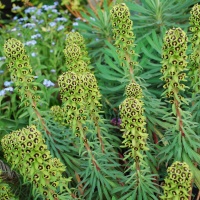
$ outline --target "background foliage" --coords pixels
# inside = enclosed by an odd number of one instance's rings
[[[125,99],[125,88],[130,82],[130,73],[122,66],[114,44],[110,11],[115,3],[122,3],[122,1],[104,1],[91,6],[90,1],[84,1],[84,8],[76,11],[76,6],[83,1],[73,1],[74,5],[68,5],[69,1],[62,1],[62,5],[55,1],[52,5],[46,5],[35,1],[31,2],[27,1],[22,2],[21,6],[15,6],[11,9],[15,17],[7,23],[2,23],[0,34],[0,139],[11,132],[25,127],[34,124],[41,133],[52,156],[59,158],[66,167],[64,177],[72,177],[69,183],[74,199],[159,199],[163,191],[161,187],[167,174],[167,167],[177,160],[176,155],[181,150],[175,149],[179,139],[176,133],[177,115],[174,115],[170,105],[162,94],[164,90],[161,70],[162,66],[163,39],[167,30],[175,27],[181,27],[188,36],[187,56],[192,53],[191,40],[192,34],[189,30],[190,25],[189,21],[190,11],[193,5],[200,2],[199,0],[136,0],[134,1],[124,1],[130,10],[130,18],[133,22],[133,30],[135,37],[135,54],[132,58],[134,62],[138,63],[134,70],[134,77],[143,90],[144,113],[147,123],[146,127],[148,135],[147,143],[149,150],[146,154],[145,161],[150,168],[150,174],[141,171],[140,180],[144,180],[153,185],[150,189],[144,186],[138,189],[136,185],[137,178],[131,167],[131,159],[124,159],[128,148],[122,148],[123,132],[120,128],[121,118],[120,120],[119,106]],[[90,60],[88,67],[95,76],[100,90],[102,109],[100,124],[102,141],[97,137],[91,134],[96,131],[95,126],[92,122],[87,122],[88,132],[87,137],[91,151],[91,157],[86,145],[78,138],[74,136],[69,126],[60,125],[52,116],[50,108],[54,106],[62,106],[57,79],[60,75],[68,70],[63,51],[66,46],[65,42],[66,36],[70,31],[80,33],[84,38]],[[20,105],[19,95],[14,89],[16,84],[11,81],[10,74],[6,66],[7,62],[3,48],[4,42],[10,38],[16,38],[24,44],[33,71],[34,79],[39,88],[37,92],[41,99],[38,109],[39,113]],[[199,96],[192,96],[189,88],[183,95],[189,103],[183,106],[183,118],[191,143],[184,143],[186,151],[184,161],[189,161],[191,170],[196,175],[192,183],[193,189],[190,195],[192,199],[198,199],[198,190],[200,183],[198,176],[199,172],[199,103]],[[0,167],[5,173],[3,180],[10,184],[13,193],[20,199],[43,199],[42,195],[38,197],[33,195],[31,184],[24,183],[18,172],[12,172],[4,157],[4,153],[1,146],[0,153],[1,163]],[[100,171],[91,164],[94,158],[100,167]],[[191,89],[189,74],[188,80],[185,84]],[[150,197],[144,197],[145,192],[153,195]],[[100,144],[104,144],[105,152],[103,152]],[[192,107],[191,102],[196,102]],[[198,147],[194,151],[193,146]]]

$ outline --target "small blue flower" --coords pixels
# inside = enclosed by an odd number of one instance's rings
[[[8,87],[2,90],[0,90],[0,96],[4,96],[6,93],[6,91],[14,92],[12,91],[14,90],[13,87]]]
[[[17,31],[17,28],[13,28],[12,30],[11,28],[11,32],[13,32]]]
[[[25,24],[21,27],[26,28],[33,29],[36,25],[37,24],[31,23],[27,23]]]
[[[58,6],[59,4],[58,0],[57,2],[56,0],[54,3],[55,6]]]
[[[31,39],[35,39],[42,38],[42,35],[38,33],[38,34],[33,35],[32,34]]]
[[[7,91],[13,92],[13,87],[8,87],[3,90]]]
[[[37,42],[36,40],[30,40],[32,41],[28,41],[24,44],[27,46],[33,46],[38,43]]]
[[[50,73],[55,73],[57,71],[54,69],[49,70],[52,72]]]
[[[51,12],[56,13],[58,13],[57,9],[52,9]]]
[[[49,26],[53,27],[56,26],[56,22],[51,22],[50,21]]]
[[[5,61],[6,59],[6,57],[0,57],[0,61]]]
[[[47,87],[54,86],[55,84],[49,80],[45,79],[44,78],[43,85]]]
[[[16,16],[12,19],[15,20],[19,19],[18,18],[18,16]]]
[[[55,44],[55,42],[50,43],[52,44],[53,47]]]
[[[37,54],[34,52],[32,52],[31,55],[32,57],[36,57]]]
[[[36,15],[40,16],[42,14],[42,10],[40,8],[36,13]]]
[[[0,90],[0,96],[4,96],[6,92],[5,92],[4,88],[3,90]]]
[[[38,23],[39,20],[37,19],[35,15],[33,15],[32,17],[31,15],[31,20],[36,23]]]
[[[67,22],[67,19],[63,17],[59,17],[54,20],[57,22]]]
[[[44,20],[42,19],[38,21],[38,24],[40,24],[44,23]]]
[[[19,20],[19,22],[23,22],[28,20],[28,17],[23,17],[25,18],[19,18],[18,22]]]
[[[55,9],[55,6],[53,5],[49,6],[47,5],[43,5],[42,8],[46,11]]]
[[[14,6],[12,9],[12,11],[18,11],[22,8],[18,6]]]
[[[78,26],[78,22],[73,22],[73,26]]]
[[[50,53],[53,53],[55,51],[52,49],[50,49]]]
[[[29,7],[23,11],[27,14],[29,13],[33,13],[38,9],[36,7]]]
[[[57,31],[60,31],[64,29],[65,27],[62,25],[60,25],[57,29]]]
[[[2,70],[0,70],[0,74],[3,74],[5,72]]]
[[[13,82],[11,81],[5,81],[4,84],[5,88],[6,87],[10,86]]]

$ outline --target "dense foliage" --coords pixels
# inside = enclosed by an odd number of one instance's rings
[[[57,1],[52,5],[32,4],[28,1],[22,1],[23,6],[14,6],[12,10],[15,15],[9,24],[3,23],[0,30],[0,172],[0,199],[24,199],[28,200],[37,199],[64,200],[68,199],[105,200],[127,200],[172,199],[183,200],[190,199],[195,200],[200,198],[200,122],[200,101],[199,97],[200,81],[200,61],[199,57],[200,33],[200,9],[199,0],[166,0],[104,1],[94,4],[89,1],[69,1],[63,0],[61,6]]]

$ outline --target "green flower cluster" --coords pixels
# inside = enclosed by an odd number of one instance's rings
[[[4,153],[5,158],[8,163],[24,177],[24,181],[30,181],[33,185],[33,190],[45,197],[46,200],[48,199],[52,200],[57,198],[59,200],[59,195],[57,191],[68,190],[68,186],[69,179],[62,177],[62,174],[65,170],[65,166],[61,163],[59,159],[52,157],[49,150],[48,150],[44,140],[41,133],[37,130],[35,126],[32,125],[27,127],[20,130],[16,130],[9,134],[4,136],[1,141],[2,146]]]
[[[54,120],[64,126],[68,125],[67,124],[64,118],[65,118],[65,113],[64,109],[57,105],[53,106],[50,108],[52,116],[53,116]]]
[[[65,60],[66,58],[66,63],[68,70],[68,71],[81,72],[89,72],[88,66],[90,62],[90,60],[88,56],[88,53],[86,49],[84,38],[77,32],[71,32],[69,33],[68,34],[65,42],[66,44],[66,46],[64,50]]]
[[[133,23],[130,19],[130,12],[128,7],[123,3],[119,4],[118,4],[113,7],[110,12],[111,16],[112,25],[113,29],[112,28],[113,34],[113,38],[115,41],[114,45],[115,45],[117,49],[117,53],[118,53],[121,60],[124,60],[128,62],[128,66],[135,66],[136,63],[134,62],[130,59],[135,52],[133,49],[134,49],[134,41],[135,37],[132,28]],[[124,62],[122,62],[121,65],[124,66]]]
[[[59,109],[58,106],[53,106],[51,109],[54,115],[54,119],[64,125],[68,125],[72,128],[73,132],[77,134],[78,127],[77,123],[84,124],[87,119],[91,119],[95,121],[95,122],[99,120],[99,109],[101,108],[100,99],[101,96],[99,90],[95,76],[90,71],[87,65],[88,61],[87,53],[85,49],[84,40],[82,36],[79,33],[75,32],[73,33],[69,33],[66,42],[67,45],[64,51],[67,63],[68,71],[62,74],[58,79],[58,84],[60,88],[60,93],[63,105]]]
[[[127,85],[125,89],[125,93],[127,97],[133,97],[137,99],[142,99],[143,97],[142,90],[139,84],[138,84],[134,81],[133,81]]]
[[[16,200],[19,199],[15,197],[11,190],[10,186],[6,183],[5,183],[1,177],[0,178],[0,199],[3,200],[9,200],[7,199],[12,200]],[[0,177],[2,173],[2,172],[0,169]]]
[[[193,52],[190,56],[190,70],[188,74],[192,80],[192,82],[191,84],[193,88],[193,92],[195,93],[199,93],[200,89],[200,72],[199,74],[200,68],[200,29],[200,5],[196,4],[196,6],[195,4],[190,12],[191,15],[189,19],[191,25],[190,30],[192,33],[192,39],[191,37],[192,44],[192,48]]]
[[[40,97],[34,94],[38,87],[33,84],[34,77],[32,74],[32,69],[29,62],[29,58],[26,54],[26,52],[24,48],[24,45],[18,40],[14,38],[11,38],[6,41],[4,45],[4,52],[8,62],[7,66],[9,71],[11,74],[11,78],[13,82],[14,82],[16,87],[15,89],[20,93],[20,97],[21,101],[23,101],[26,106],[30,105],[29,99],[35,100],[36,102],[39,98]]]
[[[179,102],[184,99],[183,98],[182,96],[178,94],[179,90],[180,90],[184,91],[186,87],[182,82],[186,81],[186,75],[185,71],[187,66],[187,58],[186,54],[187,44],[187,37],[184,31],[180,28],[174,28],[167,31],[164,38],[164,42],[162,50],[163,50],[162,55],[162,66],[161,71],[164,75],[160,78],[167,83],[163,86],[166,89],[164,93],[167,97],[168,98],[170,98],[170,102],[173,103],[175,97]]]
[[[188,200],[190,190],[192,189],[191,186],[192,174],[187,164],[183,162],[183,163],[176,161],[167,169],[168,175],[165,179],[165,183],[163,187],[164,191],[164,195],[160,197],[162,198],[160,199],[169,200]]]
[[[98,113],[101,106],[100,101],[99,103],[100,95],[98,88],[96,79],[94,75],[88,72],[87,72],[83,74],[77,74],[74,72],[65,72],[60,76],[58,80],[58,84],[60,88],[60,93],[63,104],[62,108],[64,113],[63,119],[67,124],[71,124],[71,128],[75,128],[76,121],[78,121],[84,124],[86,119],[89,117],[95,118],[95,116],[98,121],[99,118]]]
[[[126,93],[127,97],[119,106],[121,119],[122,120],[121,127],[124,132],[123,136],[121,136],[125,139],[123,141],[124,147],[129,147],[130,149],[129,156],[133,157],[135,161],[139,161],[139,160],[143,159],[144,155],[141,153],[149,149],[146,146],[146,140],[148,136],[145,126],[146,124],[146,119],[144,115],[143,103],[141,100],[142,96],[142,91],[139,84],[138,84],[133,81],[128,85],[127,85],[125,93]]]

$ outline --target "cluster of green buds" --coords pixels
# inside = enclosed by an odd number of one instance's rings
[[[183,163],[176,161],[167,169],[168,176],[165,179],[165,183],[163,187],[164,191],[164,195],[160,197],[162,198],[160,199],[169,200],[187,200],[189,196],[189,192],[190,192],[192,188],[191,187],[192,174],[187,164],[183,162]]]
[[[57,191],[69,191],[68,186],[69,179],[62,177],[62,174],[65,170],[65,166],[61,163],[59,159],[52,157],[49,150],[48,150],[44,140],[41,133],[33,125],[23,129],[14,131],[9,134],[4,136],[1,141],[2,146],[4,154],[6,161],[10,164],[12,168],[18,171],[24,177],[24,181],[30,181],[33,185],[33,190],[43,196],[45,200],[59,199],[59,194]]]
[[[86,120],[91,119],[97,122],[99,118],[99,109],[101,108],[100,99],[101,96],[99,90],[95,76],[90,71],[88,67],[89,60],[87,56],[87,53],[83,37],[77,32],[72,32],[67,35],[66,43],[66,47],[64,52],[66,59],[68,71],[62,74],[58,79],[58,84],[60,88],[60,94],[63,105],[60,107],[55,106],[51,108],[54,118],[57,121],[64,125],[68,125],[72,128],[73,132],[77,135],[77,131],[79,128],[77,124],[79,123],[84,124]]]
[[[161,71],[163,75],[161,79],[166,82],[164,86],[163,86],[165,90],[164,94],[165,94],[167,98],[169,98],[171,103],[174,103],[174,99],[175,99],[179,102],[183,101],[183,97],[179,94],[177,93],[180,91],[184,91],[186,87],[182,82],[186,81],[186,73],[185,73],[187,65],[187,58],[186,54],[187,44],[187,37],[184,31],[180,28],[172,28],[166,32],[164,39],[164,42],[162,50],[162,66]]]
[[[142,92],[142,88],[141,90],[140,85],[133,81],[128,85],[127,84],[126,88],[125,92],[127,97],[119,106],[121,119],[122,120],[121,127],[123,132],[124,130],[124,133],[122,137],[124,138],[123,142],[124,146],[130,148],[130,153],[129,151],[128,157],[133,157],[135,161],[137,161],[142,160],[144,156],[143,153],[144,151],[148,150],[147,145],[146,147],[146,142],[148,135],[145,127],[146,123],[146,119],[144,115],[143,103],[141,99],[143,97]]]
[[[200,72],[199,74],[200,68],[200,29],[200,5],[196,4],[197,5],[194,5],[190,13],[191,15],[189,19],[191,27],[190,26],[190,30],[192,33],[192,39],[191,37],[192,47],[193,52],[190,56],[190,70],[188,74],[189,76],[192,80],[191,84],[193,88],[193,92],[197,94],[200,90]]]
[[[55,121],[64,126],[66,126],[69,124],[65,121],[64,117],[65,119],[65,110],[61,107],[58,105],[54,105],[56,106],[52,106],[50,110],[51,110],[51,113]]]
[[[134,48],[135,45],[134,44],[135,37],[132,28],[133,23],[130,19],[130,13],[129,9],[124,2],[120,4],[118,4],[113,7],[110,12],[111,14],[111,19],[113,30],[112,28],[113,34],[113,38],[115,41],[115,45],[117,49],[117,53],[119,54],[120,59],[128,63],[128,67],[137,65],[135,64],[137,63],[130,59],[135,53]],[[121,64],[122,66],[126,66],[123,61]]]
[[[140,100],[143,98],[142,90],[139,84],[138,84],[134,81],[133,81],[127,85],[125,89],[126,98],[127,97],[133,97]]]
[[[66,63],[68,70],[69,71],[80,72],[84,72],[89,71],[88,66],[88,65],[90,62],[89,58],[88,57],[88,53],[86,49],[84,38],[77,32],[71,32],[69,33],[68,34],[65,42],[66,44],[66,46],[64,50],[64,54],[66,59]]]
[[[34,94],[37,89],[37,86],[33,84],[34,77],[32,74],[32,69],[29,62],[29,58],[26,54],[26,52],[23,44],[18,40],[14,38],[11,38],[6,41],[4,45],[4,49],[5,55],[8,61],[7,65],[8,69],[11,74],[11,79],[15,84],[15,90],[20,93],[20,97],[22,102],[24,102],[25,106],[29,106],[30,104],[29,100],[32,99],[33,101],[37,101],[40,97]]]
[[[60,93],[63,104],[62,111],[64,114],[63,119],[66,124],[70,124],[73,130],[78,129],[77,125],[76,127],[76,122],[81,122],[79,123],[84,124],[86,120],[90,116],[91,112],[93,117],[99,118],[98,113],[101,106],[100,101],[99,103],[100,95],[98,88],[96,79],[94,75],[88,72],[81,74],[69,71],[64,73],[60,76],[58,80],[58,84],[60,88]],[[94,114],[97,113],[96,115]]]
[[[1,169],[0,172],[0,199],[3,200],[15,200],[19,199],[15,197],[11,190],[10,186],[6,183],[5,183],[1,177],[2,173]]]

